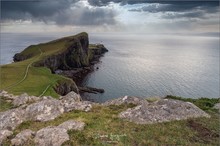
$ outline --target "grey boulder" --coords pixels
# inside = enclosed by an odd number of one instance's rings
[[[63,128],[55,127],[47,127],[42,129],[37,132],[35,138],[34,137],[34,141],[36,145],[37,146],[61,146],[65,141],[69,140],[69,135],[67,134],[67,130]]]
[[[20,124],[24,121],[25,121],[25,116],[24,118],[25,113],[23,109],[21,108],[15,108],[17,109],[12,109],[4,112],[0,112],[0,130],[6,129],[11,130],[13,130]]]
[[[85,123],[83,122],[73,120],[69,120],[63,123],[56,127],[62,128],[68,130],[80,130],[80,131],[84,129],[85,125]]]
[[[4,140],[13,134],[13,132],[8,130],[0,130],[0,146]]]
[[[107,106],[112,105],[116,105],[129,104],[133,104],[138,105],[144,102],[147,103],[147,101],[141,98],[132,96],[126,96],[122,97],[115,99],[107,101],[101,105]]]
[[[35,132],[31,130],[27,129],[23,131],[16,135],[15,138],[14,137],[11,141],[11,144],[17,146],[21,145],[25,145],[27,142],[32,140],[35,135]]]
[[[130,108],[125,111],[120,113],[119,116],[121,118],[126,119],[132,122],[139,124],[148,124],[164,122],[175,120],[181,120],[191,118],[201,117],[205,117],[209,118],[210,116],[206,113],[193,104],[189,102],[185,102],[177,100],[169,99],[161,99],[160,101],[154,102],[150,104],[142,104],[133,108]]]
[[[43,100],[39,102],[31,104],[32,105],[27,106],[27,108],[25,110],[25,115],[28,120],[41,121],[46,121],[53,120],[64,112],[64,109],[62,105],[61,105],[59,100],[51,99],[49,100]]]

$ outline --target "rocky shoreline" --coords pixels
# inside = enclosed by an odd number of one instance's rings
[[[22,145],[26,143],[30,140],[36,145],[53,145],[60,146],[65,141],[69,140],[68,130],[83,130],[86,125],[86,123],[78,121],[73,119],[65,122],[57,126],[47,127],[43,128],[38,131],[31,131],[29,128],[19,133],[15,136],[11,137],[14,129],[22,123],[26,121],[35,121],[42,122],[54,120],[64,113],[79,111],[90,112],[94,106],[114,106],[129,105],[131,104],[135,106],[119,113],[118,118],[126,120],[133,122],[137,124],[150,124],[173,121],[178,120],[183,120],[191,118],[203,117],[210,118],[210,115],[205,112],[190,102],[186,102],[177,100],[162,98],[157,98],[153,101],[147,99],[149,98],[144,99],[136,97],[128,96],[122,97],[105,102],[100,104],[87,101],[82,101],[80,95],[72,91],[65,96],[61,96],[59,99],[55,99],[49,96],[39,97],[31,96],[24,94],[17,96],[10,94],[5,91],[0,91],[0,98],[4,99],[6,102],[10,102],[14,107],[11,109],[1,112],[0,113],[0,144],[9,137],[12,145]],[[219,104],[214,107],[217,108]]]

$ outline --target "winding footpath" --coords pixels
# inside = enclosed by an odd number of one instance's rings
[[[39,47],[40,55],[39,54],[38,58],[35,59],[35,60],[28,64],[28,66],[26,68],[25,74],[23,78],[19,81],[5,88],[4,90],[12,88],[23,82],[27,77],[30,66],[31,68],[32,63],[34,63],[37,59],[41,57],[43,53],[41,49]]]

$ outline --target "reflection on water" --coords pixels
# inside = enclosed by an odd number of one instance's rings
[[[88,75],[83,84],[94,87],[106,89],[104,94],[85,94],[84,96],[89,99],[101,102],[114,98],[126,95],[130,95],[143,97],[156,96],[164,96],[170,94],[178,96],[195,98],[200,97],[219,97],[219,42],[218,37],[185,36],[169,35],[150,35],[144,34],[140,35],[132,34],[123,34],[119,35],[113,34],[90,34],[90,42],[97,43],[103,43],[109,50],[98,65],[99,69]],[[14,54],[20,52],[29,45],[48,41],[68,34],[33,34],[1,34],[1,64],[10,63]]]
[[[105,88],[105,94],[85,94],[84,96],[89,99],[101,102],[114,98],[126,95],[130,95],[143,97],[172,95],[195,98],[200,97],[219,97],[219,45],[218,38],[211,37],[187,36],[157,35],[103,35],[100,34],[91,36],[93,42],[102,41],[109,50],[101,60],[98,70],[92,73],[85,79],[84,84],[90,86]]]

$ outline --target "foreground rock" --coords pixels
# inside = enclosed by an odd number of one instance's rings
[[[80,131],[84,129],[85,125],[85,123],[83,122],[72,120],[68,120],[70,121],[67,121],[59,125],[58,127],[61,128],[68,130],[79,130]]]
[[[62,145],[65,141],[69,140],[69,135],[67,134],[67,130],[62,128],[56,127],[47,127],[45,128],[44,128],[40,130],[36,133],[36,137],[34,139],[35,144],[38,146],[58,146]]]
[[[69,112],[74,110],[78,110],[87,112],[91,110],[92,106],[91,102],[81,101],[81,96],[73,92],[71,92],[65,96],[61,97],[60,100],[55,99],[51,99],[48,97],[43,97],[38,101],[29,105],[25,104],[23,106],[22,104],[26,102],[26,99],[23,100],[21,97],[27,98],[31,97],[26,94],[20,95],[22,96],[14,98],[16,101],[16,98],[18,99],[15,103],[22,106],[4,112],[0,112],[0,130],[6,130],[4,129],[13,130],[19,125],[23,122],[29,120],[42,122],[47,121],[53,120],[65,112]],[[2,92],[5,94],[7,93]]]
[[[8,130],[0,130],[0,146],[4,140],[13,134],[13,132]]]
[[[47,127],[40,130],[36,133],[36,137],[34,139],[36,145],[41,146],[58,146],[62,145],[65,141],[69,140],[69,136],[67,132],[69,130],[83,130],[85,125],[85,123],[73,120],[70,120],[63,123],[56,127]]]
[[[142,104],[137,106],[133,108],[128,109],[125,111],[120,113],[119,116],[121,118],[126,119],[132,122],[139,124],[150,124],[155,123],[166,122],[174,120],[182,120],[190,118],[203,117],[209,117],[207,118],[211,117],[206,113],[193,104],[189,102],[185,102],[177,100],[169,99],[161,99],[161,100],[148,104]]]
[[[141,98],[130,96],[126,96],[122,97],[115,99],[107,101],[101,105],[107,106],[112,105],[118,105],[127,104],[131,104],[138,105],[144,103],[148,103],[147,101]]]
[[[77,110],[86,111],[86,112],[91,110],[92,106],[90,103],[83,101],[80,102],[81,98],[80,95],[77,94],[73,92],[73,93],[71,92],[65,96],[61,97],[60,102],[64,109],[64,112],[69,112],[73,110]]]
[[[13,130],[20,124],[25,121],[25,111],[21,108],[15,108],[17,109],[12,109],[4,112],[0,112],[0,130],[8,129],[9,130]]]
[[[72,91],[70,92],[66,95],[65,96],[61,96],[60,99],[63,100],[74,102],[80,102],[81,100],[81,99],[80,95]]]
[[[29,96],[27,95],[29,94],[25,93],[21,95],[15,98],[14,98],[13,102],[12,102],[14,106],[18,106],[28,103],[32,103],[40,100],[40,98],[35,96]]]
[[[57,117],[63,113],[64,113],[64,109],[59,100],[51,99],[53,100],[44,100],[30,105],[26,108],[25,113],[26,119],[30,120],[39,121],[47,121],[55,119]]]
[[[31,141],[35,135],[35,132],[31,130],[27,129],[23,131],[16,135],[16,137],[11,140],[11,144],[14,146],[25,145],[27,143],[29,142],[27,141]]]

